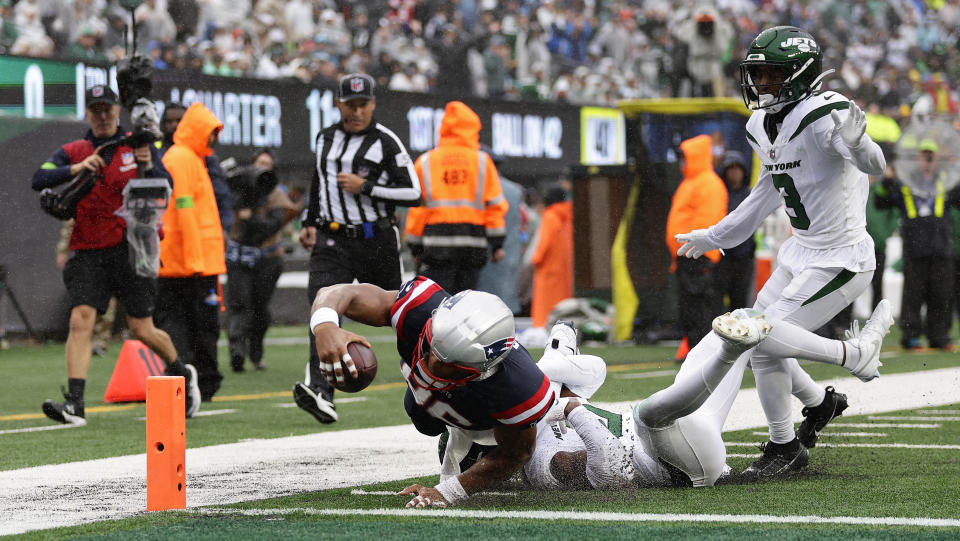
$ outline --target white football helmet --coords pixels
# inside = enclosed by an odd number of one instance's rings
[[[514,346],[515,340],[514,318],[512,312],[499,297],[486,292],[467,290],[445,299],[434,312],[430,324],[430,346],[435,355],[444,363],[450,363],[475,371],[479,375],[491,369],[503,360]]]

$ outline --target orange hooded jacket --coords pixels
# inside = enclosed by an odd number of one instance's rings
[[[569,200],[547,206],[544,210],[539,227],[537,244],[530,261],[534,266],[533,289],[531,308],[531,320],[534,327],[546,328],[550,311],[562,300],[573,297],[574,289],[573,279],[574,253],[573,224],[573,203]]]
[[[671,209],[667,220],[666,231],[666,242],[674,262],[677,257],[677,251],[682,243],[676,240],[675,235],[709,227],[720,221],[727,214],[728,195],[723,181],[714,171],[712,165],[712,138],[707,135],[701,135],[683,141],[680,146],[687,164],[682,172],[683,179],[673,196]],[[704,255],[714,262],[718,262],[721,257],[719,250],[711,250]]]
[[[218,275],[226,272],[224,252],[224,237],[211,181],[203,158],[213,153],[208,144],[210,135],[224,127],[214,114],[200,103],[194,103],[185,112],[174,135],[174,144],[163,157],[163,163],[173,179],[173,190],[170,204],[163,217],[164,238],[161,242],[161,258],[160,277],[175,278]]]
[[[420,180],[423,206],[410,208],[405,227],[408,243],[414,255],[421,257],[426,261],[456,261],[480,265],[486,261],[488,245],[495,250],[502,247],[506,232],[505,216],[509,206],[503,194],[497,170],[489,155],[480,151],[479,138],[481,122],[477,114],[462,102],[454,101],[446,105],[437,146],[419,157],[414,164]]]

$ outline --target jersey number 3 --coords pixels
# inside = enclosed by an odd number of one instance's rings
[[[783,196],[791,225],[794,229],[805,230],[809,228],[810,224],[810,220],[800,199],[800,195],[797,190],[793,178],[786,174],[773,174],[772,179],[773,185],[780,190]]]

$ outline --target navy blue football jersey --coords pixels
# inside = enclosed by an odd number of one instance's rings
[[[433,389],[420,370],[413,365],[420,337],[434,311],[449,294],[429,278],[420,276],[402,285],[391,311],[391,323],[397,335],[397,348],[402,361],[401,370],[407,383],[407,389],[404,401],[405,409],[419,431],[429,435],[437,435],[444,430],[444,424],[470,430],[488,430],[499,424],[521,427],[532,426],[543,417],[555,399],[548,379],[540,370],[529,354],[519,343],[515,343],[506,357],[492,374],[468,382],[464,385],[446,390]]]

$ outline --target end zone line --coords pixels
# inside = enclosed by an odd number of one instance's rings
[[[826,436],[835,437],[887,437],[887,433],[861,432],[834,432],[823,432],[819,435],[822,437]],[[754,435],[766,436],[770,433],[766,431],[756,431],[751,433]]]
[[[698,514],[667,514],[599,512],[550,511],[461,510],[453,509],[326,509],[304,508],[263,509],[194,508],[186,512],[198,514],[206,514],[256,516],[298,514],[329,516],[360,516],[415,517],[503,519],[590,521],[611,522],[663,522],[784,524],[838,524],[849,525],[904,526],[960,528],[960,519],[919,518],[903,517],[847,517],[748,515]]]
[[[821,447],[852,448],[892,448],[915,449],[960,450],[960,445],[917,444],[891,443],[836,443],[818,442],[816,446]],[[726,447],[755,447],[759,444],[755,442],[725,442]]]

